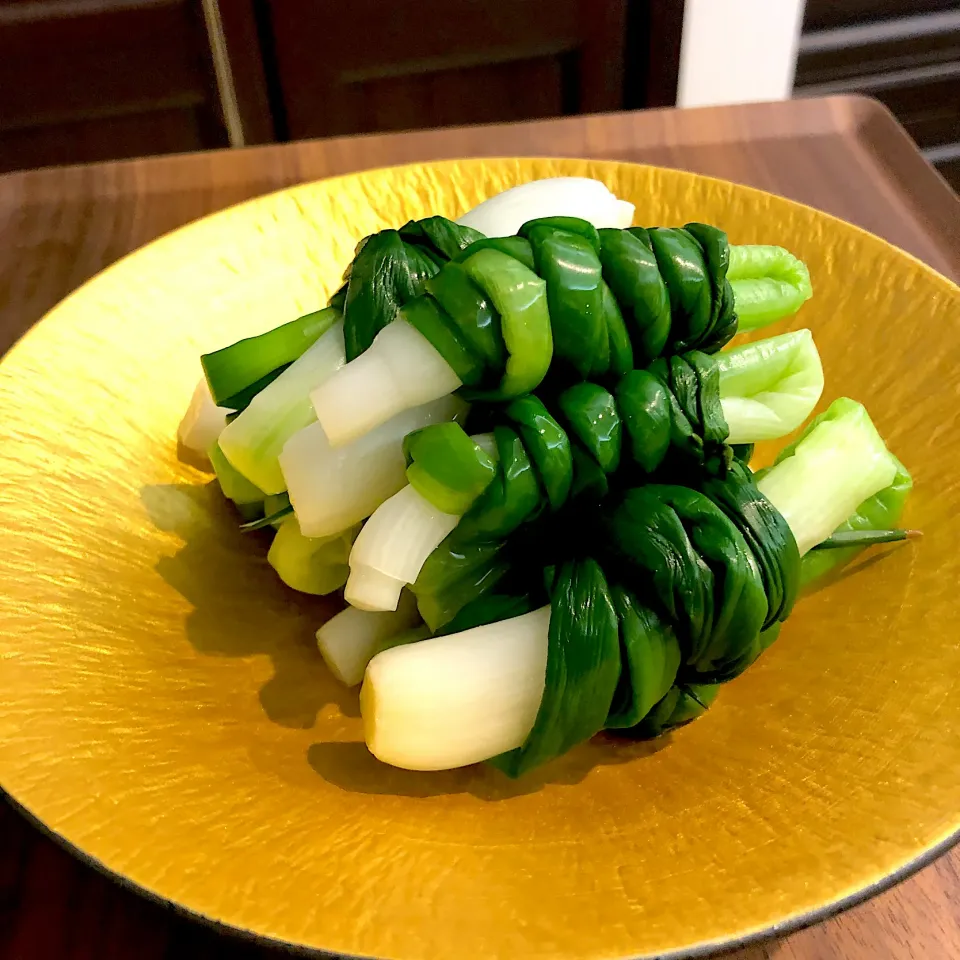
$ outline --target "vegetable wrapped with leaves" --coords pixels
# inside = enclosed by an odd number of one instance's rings
[[[461,550],[469,550],[474,542],[502,540],[523,524],[559,510],[569,498],[582,496],[593,503],[606,495],[612,482],[621,486],[656,478],[664,480],[723,474],[734,457],[726,441],[725,402],[730,402],[739,437],[757,441],[769,437],[774,422],[783,433],[799,425],[818,399],[822,380],[819,358],[807,330],[777,338],[768,350],[752,344],[741,358],[733,357],[737,378],[726,381],[730,389],[746,392],[746,385],[763,386],[763,401],[737,396],[723,397],[721,361],[697,352],[660,359],[646,371],[630,370],[611,391],[597,383],[585,380],[561,391],[548,406],[533,394],[487,412],[494,420],[494,432],[471,439],[454,424],[438,424],[412,434],[405,443],[409,487],[382,505],[358,540],[350,559],[352,573],[347,588],[347,600],[366,609],[392,609],[405,583],[411,583],[426,608],[438,583],[446,583],[445,563],[457,567]],[[457,611],[442,603],[423,615],[436,628]],[[772,365],[786,378],[782,389],[775,375],[764,375],[760,367]],[[757,414],[773,407],[781,412],[774,418]],[[799,397],[794,390],[798,376],[804,380]]]
[[[449,766],[454,742],[474,761],[473,745],[495,727],[502,754],[492,761],[507,772],[517,775],[605,727],[633,737],[652,737],[694,719],[712,703],[721,684],[740,674],[774,641],[796,598],[801,576],[800,545],[825,537],[837,526],[831,518],[873,498],[889,496],[897,483],[897,467],[860,405],[838,400],[828,415],[756,483],[749,469],[734,458],[723,477],[706,478],[694,487],[652,484],[631,488],[601,503],[594,518],[569,515],[569,505],[554,518],[558,528],[570,520],[578,536],[545,542],[539,560],[551,609],[548,624],[523,612],[523,602],[539,602],[539,594],[502,593],[516,569],[501,572],[494,592],[481,591],[470,598],[472,609],[502,616],[504,610],[518,613],[499,624],[525,652],[519,661],[493,645],[472,641],[471,664],[481,664],[487,691],[511,676],[512,689],[538,690],[538,709],[532,721],[529,701],[510,701],[509,714],[502,714],[497,696],[488,693],[483,705],[435,732],[432,744],[418,743],[416,761],[410,756],[403,723],[388,721],[379,709],[381,689],[404,700],[394,675],[413,654],[399,647],[387,661],[373,661],[365,683],[364,717],[370,749],[387,762],[433,770],[433,745]],[[403,709],[415,717],[433,710],[430,661],[437,637],[417,644],[418,665],[425,682]],[[499,637],[482,615],[467,621],[479,636]],[[472,667],[462,662],[461,694],[470,701]],[[455,660],[454,634],[442,637],[450,671]],[[500,558],[508,554],[509,542],[495,547]],[[809,481],[814,469],[824,472],[816,484]],[[522,678],[512,674],[520,662],[526,665]],[[537,553],[526,553],[523,559],[530,568]],[[834,463],[824,460],[829,444]],[[391,723],[388,738],[380,723]]]
[[[796,311],[811,292],[805,266],[781,248],[763,248],[763,255],[745,252],[734,257],[724,232],[701,223],[679,228],[597,229],[587,221],[571,217],[546,217],[524,223],[517,236],[474,241],[433,275],[423,277],[420,296],[413,296],[414,282],[398,284],[396,276],[408,277],[398,242],[370,241],[360,250],[359,258],[384,259],[364,288],[364,312],[352,312],[348,286],[344,332],[351,363],[313,392],[313,400],[318,418],[334,444],[348,441],[405,408],[459,389],[468,400],[505,401],[537,389],[547,375],[571,382],[583,378],[614,382],[634,367],[643,368],[661,356],[696,350],[712,354],[738,331],[737,291],[743,289],[747,314],[754,328]],[[369,347],[361,357],[351,351],[350,343]],[[729,279],[731,261],[737,265],[739,279]],[[378,284],[387,291],[376,297],[370,288]],[[384,331],[369,343],[372,330]]]
[[[578,201],[542,207],[549,183],[505,194],[476,212],[484,232],[434,216],[362,239],[329,308],[203,358],[210,392],[199,390],[182,436],[202,438],[221,485],[252,529],[276,530],[268,560],[285,582],[303,592],[324,593],[344,582],[348,609],[318,631],[318,646],[336,675],[351,685],[363,678],[361,706],[369,748],[383,761],[414,769],[441,769],[485,760],[516,777],[603,730],[633,738],[654,737],[692,721],[775,641],[803,584],[847,561],[864,545],[907,536],[894,528],[912,481],[858,403],[838,399],[763,471],[749,470],[754,443],[784,436],[802,425],[824,390],[823,370],[809,331],[801,330],[719,352],[737,331],[756,329],[796,311],[811,293],[805,265],[780,247],[733,246],[715,226],[627,228],[633,208],[585,181]]]

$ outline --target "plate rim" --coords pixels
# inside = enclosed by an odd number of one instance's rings
[[[88,278],[58,301],[17,338],[0,357],[0,368],[10,359],[42,324],[104,275],[122,266],[126,261],[216,218],[299,189],[348,179],[425,167],[444,169],[464,163],[580,163],[602,168],[639,167],[730,186],[758,197],[770,197],[808,211],[882,244],[917,266],[945,292],[960,296],[960,284],[907,250],[857,224],[800,201],[747,184],[694,171],[628,160],[566,156],[502,156],[473,156],[383,165],[296,182],[237,202],[181,224],[132,249]],[[703,960],[801,931],[840,915],[888,891],[942,857],[960,843],[960,824],[952,831],[912,859],[846,895],[786,919],[728,939],[708,941],[662,953],[621,956],[615,960]],[[211,917],[177,900],[162,895],[114,869],[55,830],[16,797],[0,781],[0,796],[30,825],[69,854],[119,886],[174,914],[221,934],[243,942],[317,960],[386,960],[374,955],[346,953],[287,940]]]
[[[843,914],[890,890],[932,864],[960,844],[960,826],[955,831],[907,863],[853,893],[781,922],[726,940],[711,941],[665,953],[622,956],[614,960],[706,960],[804,930]],[[203,928],[255,946],[281,950],[291,955],[316,960],[388,960],[374,955],[344,953],[285,940],[216,919],[160,894],[111,869],[96,857],[77,846],[36,816],[0,785],[0,795],[27,824],[72,856],[118,886],[181,918],[197,923]]]

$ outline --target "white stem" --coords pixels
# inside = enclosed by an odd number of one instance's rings
[[[716,358],[720,374],[721,407],[730,431],[728,441],[732,444],[752,443],[783,437],[799,427],[814,409],[823,391],[824,379],[821,361],[810,330],[800,330],[752,343],[718,354]]]
[[[229,411],[216,405],[205,378],[201,378],[195,389],[189,406],[178,428],[178,438],[182,446],[190,452],[198,465],[211,466],[207,451],[218,439],[226,424],[226,417]]]
[[[319,628],[316,635],[319,650],[334,676],[347,686],[355,686],[361,682],[368,663],[379,650],[383,643],[392,637],[416,625],[419,621],[415,598],[410,594],[405,592],[395,612],[368,612],[349,607],[337,614]]]
[[[458,524],[460,517],[440,511],[409,484],[380,505],[364,526],[354,545],[349,558],[350,574],[345,590],[346,602],[365,610],[395,610],[403,586],[414,582],[427,558],[440,543]]]
[[[437,770],[465,766],[522,745],[533,726],[544,690],[546,669],[550,608],[544,607],[531,613],[447,636],[436,637],[381,652],[369,663],[361,692],[361,708],[367,745],[373,754],[388,764],[414,770]]]
[[[316,420],[310,397],[311,391],[342,367],[345,359],[342,321],[338,321],[299,358],[276,379],[256,395],[245,410],[224,429],[220,437],[220,445],[224,454],[234,467],[266,493],[278,494],[287,489],[279,463],[279,456],[287,441],[297,432]]]
[[[631,225],[634,213],[634,204],[619,199],[601,182],[587,178],[573,177],[560,177],[532,181],[507,190],[488,199],[460,217],[457,222],[475,229],[489,237],[513,236],[526,221],[551,216],[570,216],[585,219],[599,229],[606,227],[625,228]]]
[[[463,414],[467,406],[455,397],[449,396],[403,412],[386,423],[346,445],[335,447],[329,442],[322,424],[314,423],[299,432],[288,441],[280,457],[280,464],[294,510],[304,534],[310,537],[326,536],[353,525],[371,515],[379,505],[402,488],[406,481],[402,442],[407,433],[432,423],[454,419]]]
[[[758,483],[759,490],[785,518],[796,539],[801,555],[830,536],[864,501],[889,485],[897,472],[897,461],[891,456],[864,407],[842,397],[830,408],[846,411],[835,417],[822,420],[798,443],[795,451],[765,474]]]
[[[389,324],[380,332],[366,351],[345,366],[311,394],[311,399],[316,415],[333,447],[341,446],[371,431],[403,411],[446,396],[461,386],[461,381],[439,353],[422,334],[404,320],[398,319]]]
[[[403,586],[415,582],[428,557],[459,522],[461,515],[442,512],[420,494],[410,484],[379,506],[365,525],[350,555],[350,574],[344,596],[349,603],[366,610],[393,610]],[[493,459],[498,459],[499,453],[493,433],[476,434],[470,438]]]

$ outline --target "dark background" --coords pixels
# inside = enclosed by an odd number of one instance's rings
[[[0,0],[0,170],[345,134],[410,129],[672,105],[675,101],[684,0],[274,0],[221,0],[204,5],[203,0]],[[886,102],[945,175],[960,185],[960,3],[950,0],[808,0],[797,74],[797,95],[859,91]],[[851,26],[894,22],[879,38],[858,36]],[[211,8],[220,27],[209,23]]]
[[[219,10],[235,95],[234,125],[248,144],[348,133],[491,121],[672,104],[675,96],[683,0],[380,0],[358,0],[349,11],[331,0],[219,0]],[[0,0],[0,170],[229,146],[231,141],[202,4],[195,0]],[[186,920],[171,917],[170,909],[126,893],[49,841],[0,798],[0,955],[7,960],[140,958],[262,960],[282,955],[224,938]],[[960,184],[960,25],[942,15],[960,12],[960,3],[931,0],[808,0],[797,74],[797,94],[865,91],[885,101],[953,184]],[[931,18],[878,39],[850,32],[857,25],[887,23],[907,16]],[[791,947],[764,944],[737,956],[737,960],[790,960]],[[936,914],[916,915],[931,925],[951,922],[945,899]],[[944,859],[939,868],[955,890],[956,867]]]

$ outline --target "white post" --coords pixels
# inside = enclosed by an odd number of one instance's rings
[[[698,106],[788,99],[792,92],[805,0],[685,0],[677,106]]]

